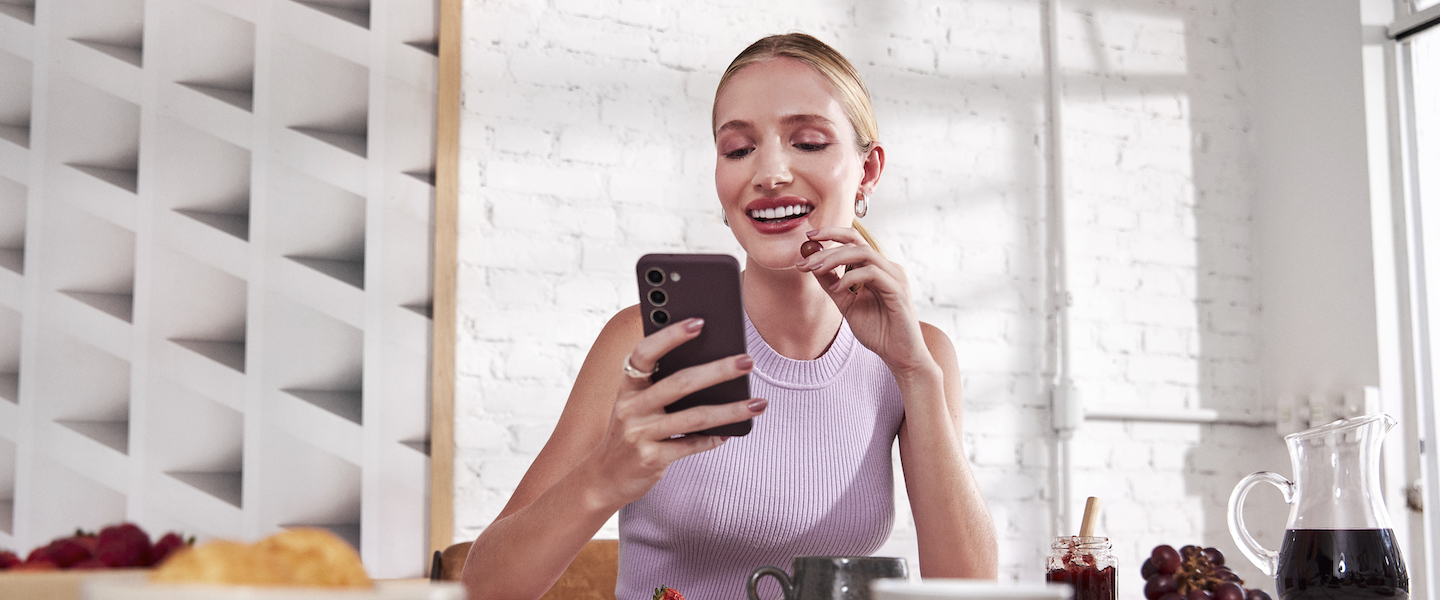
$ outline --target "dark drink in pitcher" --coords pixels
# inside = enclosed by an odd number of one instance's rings
[[[1288,529],[1281,547],[1276,579],[1276,588],[1281,600],[1378,599],[1408,600],[1409,583],[1407,571],[1391,529]]]

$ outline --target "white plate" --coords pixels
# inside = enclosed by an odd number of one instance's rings
[[[131,578],[119,578],[89,582],[84,585],[82,597],[86,600],[464,600],[464,587],[455,582],[431,582],[427,580],[406,580],[378,581],[373,589],[340,589],[285,587],[260,587],[164,584],[151,584],[144,575]]]
[[[894,579],[872,581],[871,588],[871,600],[1072,600],[1073,589],[1069,584],[1051,583],[1001,583],[986,581],[951,579],[928,579],[917,582]]]

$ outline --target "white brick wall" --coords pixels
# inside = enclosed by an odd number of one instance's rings
[[[921,315],[953,338],[965,376],[967,447],[1000,532],[1003,578],[1037,581],[1055,527],[1056,500],[1078,509],[1086,495],[1101,495],[1109,509],[1100,529],[1113,537],[1122,561],[1121,596],[1140,598],[1139,562],[1155,543],[1216,545],[1241,562],[1224,527],[1224,502],[1238,477],[1262,467],[1285,471],[1283,448],[1270,431],[1235,427],[1088,422],[1077,432],[1070,460],[1071,498],[1055,498],[1055,441],[1049,414],[1044,254],[1045,88],[1039,3],[1008,0],[673,3],[609,0],[490,0],[467,2],[462,182],[456,538],[471,539],[496,515],[551,429],[591,340],[615,311],[634,302],[633,261],[656,251],[739,252],[714,203],[709,109],[718,75],[734,54],[759,36],[800,28],[836,45],[862,71],[874,97],[889,161],[866,222],[890,255],[908,266]],[[1249,121],[1235,48],[1233,1],[1171,2],[1062,2],[1064,146],[1075,379],[1092,401],[1110,407],[1259,409],[1257,305],[1250,256]],[[901,515],[893,548],[905,552],[914,527]]]

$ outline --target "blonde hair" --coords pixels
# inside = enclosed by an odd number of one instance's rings
[[[878,127],[869,92],[853,65],[831,46],[808,34],[794,32],[786,34],[767,36],[753,43],[734,58],[722,76],[717,87],[716,98],[738,71],[749,65],[781,57],[795,59],[812,67],[830,83],[839,97],[843,109],[850,121],[855,135],[856,151],[864,157],[873,147],[879,136]],[[878,251],[880,247],[856,218],[852,225],[870,245]],[[712,133],[715,125],[716,113],[712,104]]]

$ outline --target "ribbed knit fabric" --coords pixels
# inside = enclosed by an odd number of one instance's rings
[[[619,515],[620,555],[617,600],[650,600],[654,588],[663,585],[679,590],[689,600],[743,600],[748,576],[758,566],[775,565],[789,572],[795,555],[870,555],[888,538],[894,518],[891,448],[903,416],[903,402],[893,377],[879,357],[859,343],[845,323],[825,355],[813,361],[796,361],[775,353],[746,318],[748,350],[756,364],[750,378],[752,397],[769,399],[768,410],[756,419],[750,435],[732,438],[719,448],[676,461],[649,494],[623,508]],[[780,598],[778,586],[769,577],[761,583],[762,598]]]

